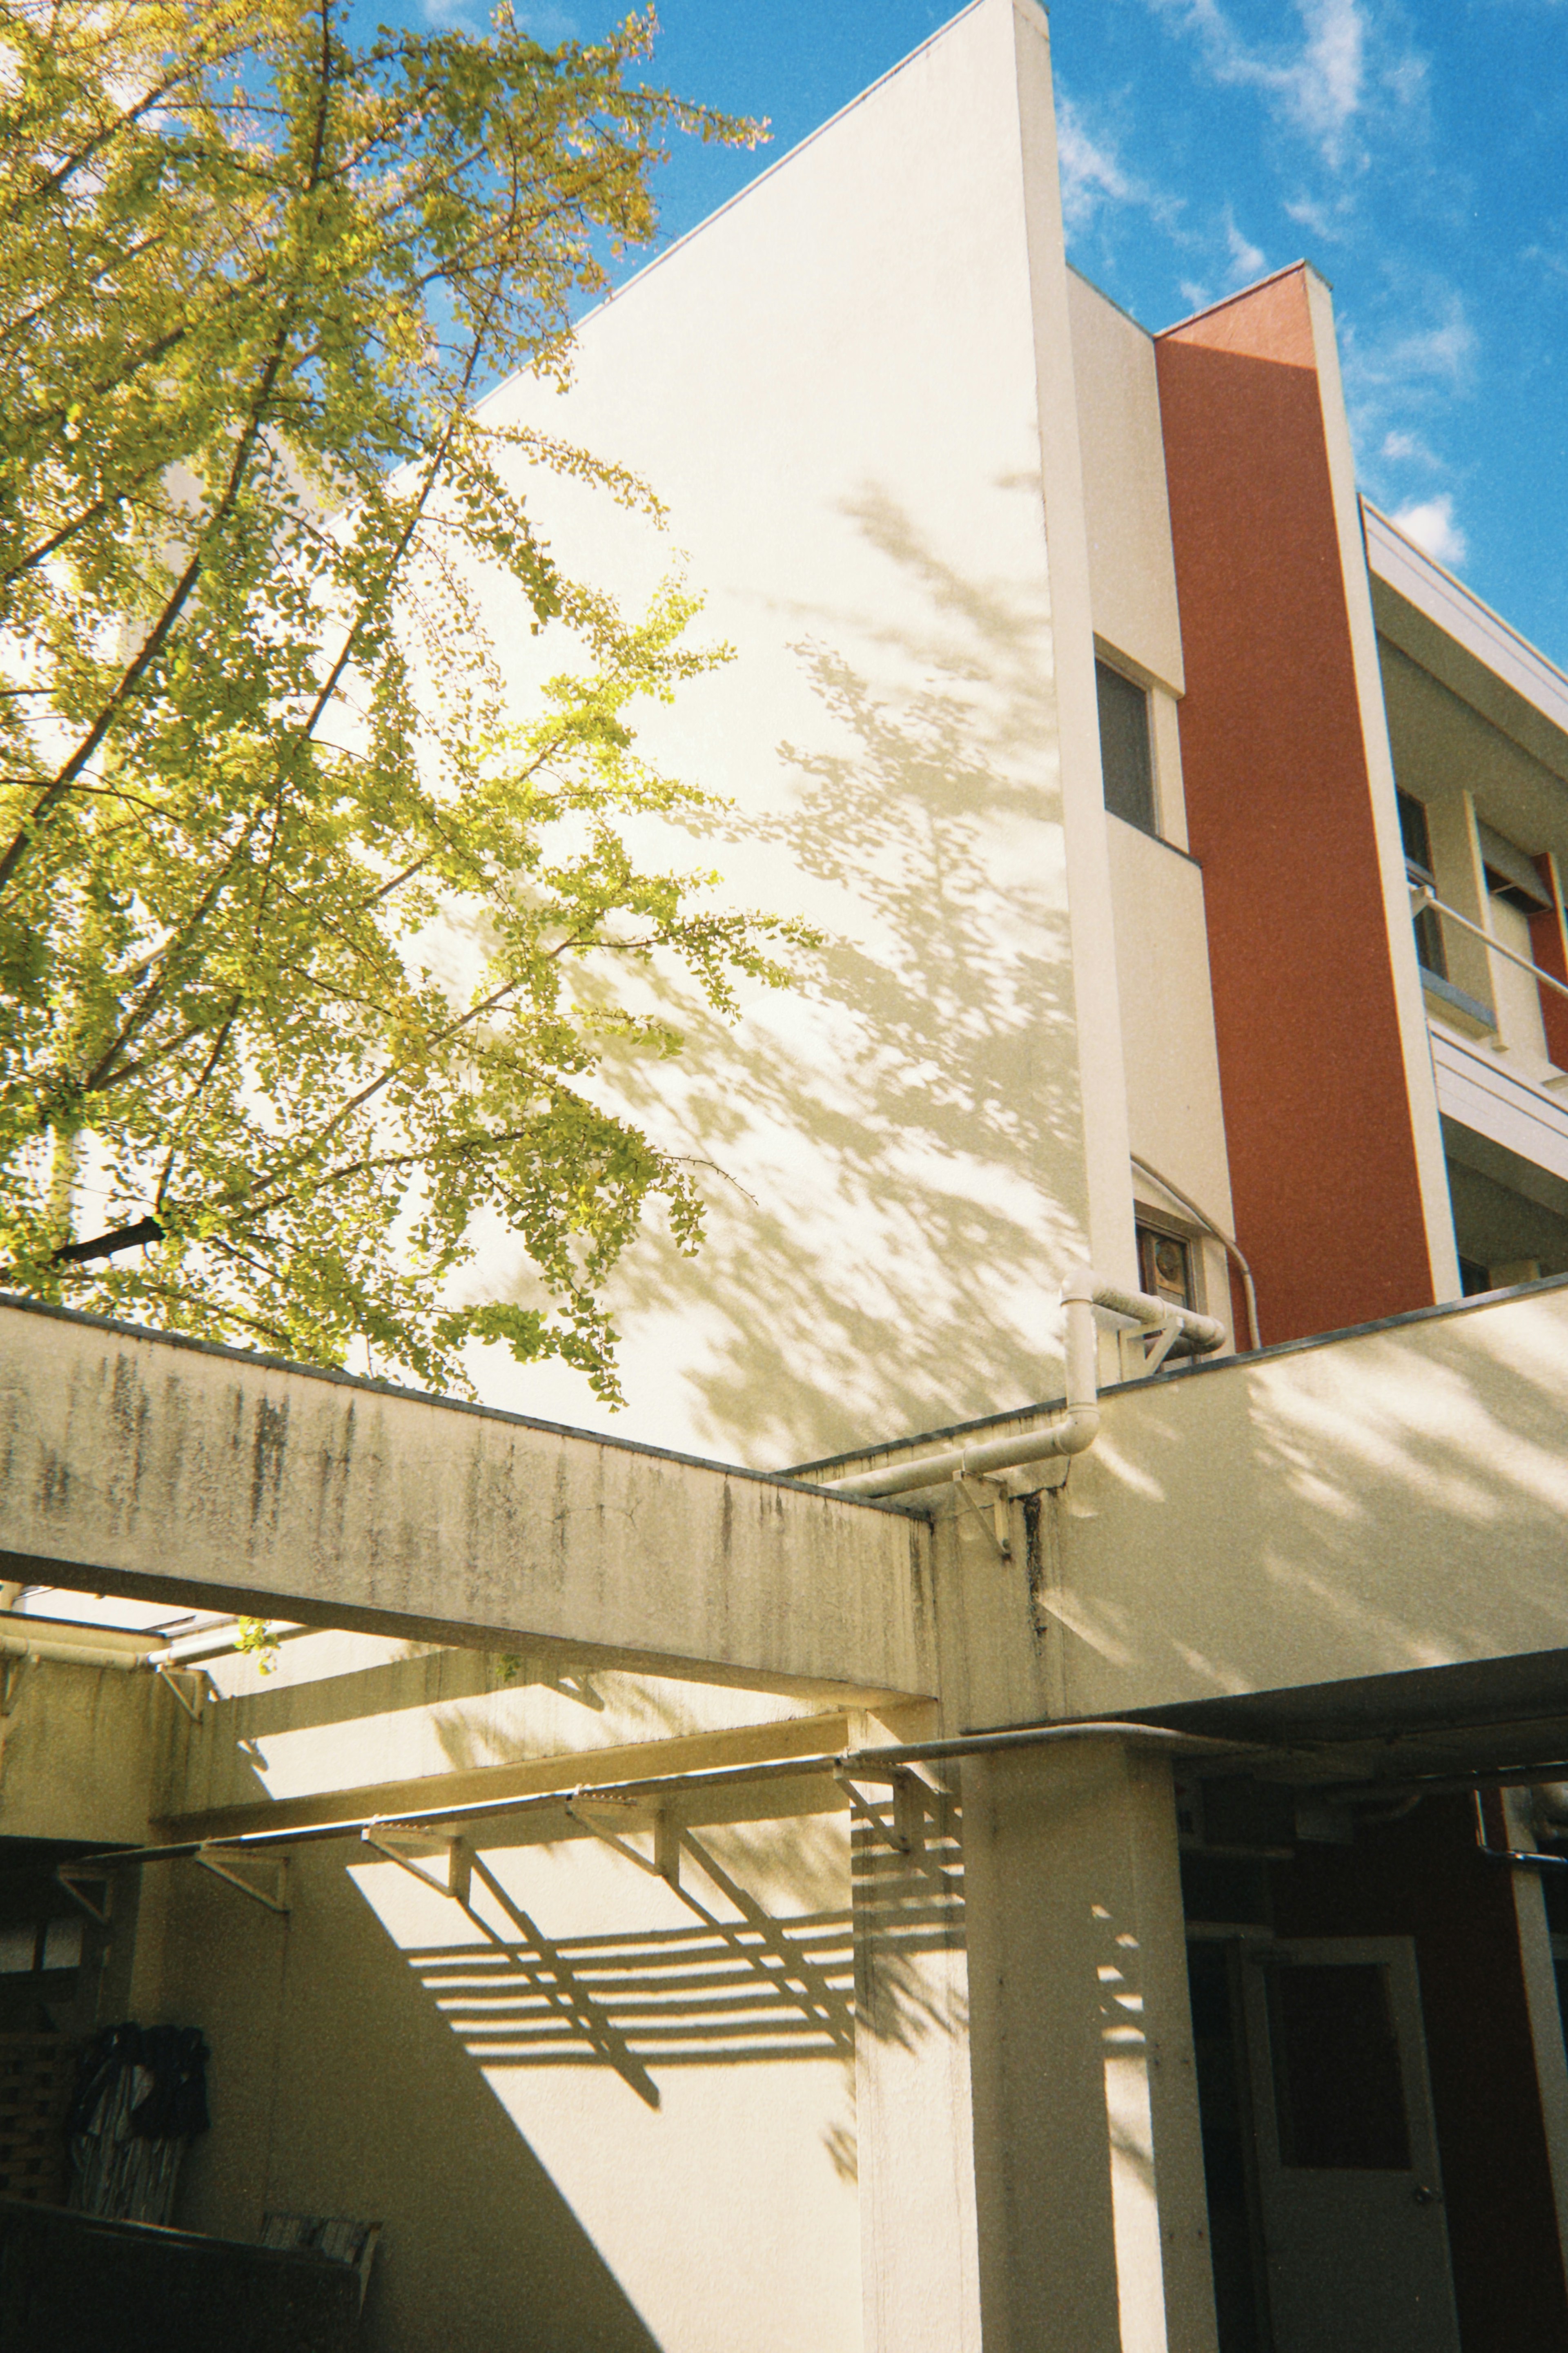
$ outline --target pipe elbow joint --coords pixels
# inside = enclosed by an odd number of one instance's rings
[[[1094,1444],[1100,1428],[1101,1415],[1100,1406],[1096,1403],[1073,1407],[1055,1434],[1057,1441],[1056,1451],[1069,1458],[1086,1451]]]

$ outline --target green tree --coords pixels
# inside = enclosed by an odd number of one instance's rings
[[[490,36],[346,37],[343,0],[0,0],[0,1257],[10,1289],[338,1364],[357,1335],[383,1371],[462,1387],[461,1351],[477,1337],[570,1360],[616,1394],[604,1280],[655,1204],[689,1248],[701,1224],[692,1170],[595,1096],[605,1051],[675,1052],[680,1041],[622,982],[638,962],[674,960],[722,1010],[742,974],[780,981],[781,925],[716,911],[698,877],[638,865],[626,818],[682,818],[705,797],[637,757],[630,716],[713,659],[684,641],[692,605],[675,586],[631,621],[558,569],[515,485],[536,468],[573,473],[633,507],[655,502],[630,476],[541,436],[488,422],[475,396],[503,370],[569,371],[573,305],[605,283],[605,258],[653,234],[649,171],[668,132],[751,142],[760,132],[637,82],[655,29],[651,9],[597,45],[542,48],[501,8]],[[484,573],[503,577],[532,627],[570,629],[576,649],[519,724],[473,592]],[[499,1225],[521,1242],[538,1279],[531,1304],[462,1299],[479,1234]]]

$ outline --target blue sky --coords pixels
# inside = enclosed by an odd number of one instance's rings
[[[1362,487],[1551,657],[1568,668],[1568,0],[1056,0],[1051,21],[1069,252],[1079,267],[1150,328],[1166,324],[1251,279],[1307,255],[1332,283]],[[690,96],[772,120],[773,142],[753,154],[694,149],[675,155],[661,175],[665,237],[682,234],[941,26],[954,9],[922,0],[662,0],[656,78]],[[592,37],[626,11],[597,0],[544,0],[519,12],[542,41]],[[484,23],[485,0],[358,0],[364,14],[420,25]]]

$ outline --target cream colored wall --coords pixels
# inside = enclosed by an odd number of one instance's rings
[[[1231,1209],[1200,871],[1182,857],[1187,844],[1178,717],[1184,671],[1156,371],[1152,339],[1088,281],[1070,270],[1067,279],[1082,466],[1092,616],[1098,649],[1147,688],[1159,841],[1107,817],[1130,1146],[1229,1230]],[[1180,1205],[1135,1172],[1134,1195],[1149,1209],[1188,1231],[1201,1255],[1206,1303],[1229,1322],[1229,1288],[1224,1251],[1203,1238]]]
[[[1202,1374],[1124,1390],[1108,1399],[1096,1448],[1075,1461],[1042,1546],[1037,1603],[1063,1714],[1096,1714],[1568,1648],[1563,1532],[1568,1493],[1561,1403],[1568,1373],[1568,1288],[1558,1287],[1258,1359],[1243,1356]]]
[[[668,547],[587,493],[542,480],[529,492],[563,556],[637,595],[678,548],[736,659],[648,726],[647,745],[741,805],[742,821],[689,854],[723,868],[736,896],[819,923],[829,943],[805,993],[752,1000],[734,1030],[694,1016],[682,1066],[626,1076],[622,1096],[675,1148],[714,1161],[709,1244],[694,1265],[650,1240],[616,1289],[630,1407],[617,1430],[760,1463],[808,1460],[869,1438],[1024,1401],[1058,1388],[1056,1286],[1086,1249],[1130,1276],[1132,1229],[1093,702],[1092,644],[1044,17],[1008,0],[984,0],[620,293],[584,325],[570,396],[514,384],[493,398],[498,420],[528,419],[637,467],[670,505]],[[605,1418],[577,1377],[543,1368],[514,1376],[499,1355],[482,1373],[499,1400],[593,1425]]]
[[[212,2133],[192,2151],[178,2217],[188,2227],[248,2238],[267,2210],[343,2213],[384,2221],[363,2336],[368,2353],[424,2353],[443,2343],[475,2352],[732,2353],[735,2348],[858,2353],[861,2324],[846,1819],[840,1814],[693,1832],[682,1878],[712,1922],[594,1839],[483,1845],[482,1857],[528,1924],[521,1927],[478,1884],[472,1906],[494,1937],[454,1904],[351,1844],[302,1848],[292,1867],[289,1918],[279,1922],[225,1885],[175,1864],[162,1988],[163,2014],[203,2025],[211,2045]],[[900,2031],[934,2031],[928,2021],[900,2018]]]
[[[1077,272],[1068,270],[1067,281],[1083,474],[1093,626],[1099,638],[1150,682],[1178,697],[1184,690],[1182,650],[1153,343],[1148,333]]]
[[[1232,1229],[1232,1210],[1210,981],[1201,870],[1181,853],[1113,817],[1108,817],[1131,1150],[1182,1190],[1227,1232]],[[1210,1310],[1228,1319],[1229,1303],[1223,1252],[1207,1271]],[[1152,1207],[1184,1222],[1180,1206],[1141,1179],[1135,1189]]]
[[[141,1843],[146,1839],[152,1793],[180,1712],[176,1702],[149,1671],[130,1672],[41,1661],[28,1662],[11,1678],[11,1713],[0,1720],[0,1838],[64,1839],[111,1843]]]

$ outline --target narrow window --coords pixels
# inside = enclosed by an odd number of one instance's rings
[[[1402,789],[1396,794],[1407,881],[1436,892],[1426,812],[1424,804]],[[1438,915],[1428,907],[1415,917],[1414,925],[1420,967],[1439,978],[1447,979],[1447,970]]]
[[[1152,836],[1157,834],[1147,693],[1139,686],[1098,659],[1096,665],[1104,803],[1108,810]]]

